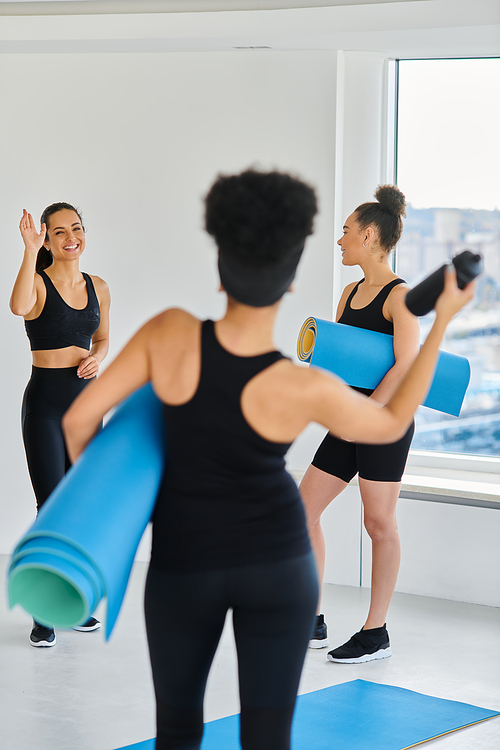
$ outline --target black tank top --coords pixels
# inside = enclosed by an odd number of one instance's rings
[[[100,309],[93,282],[88,274],[82,273],[86,283],[88,301],[86,307],[82,309],[74,309],[64,301],[50,278],[45,272],[41,270],[40,275],[44,282],[46,289],[46,298],[44,306],[39,316],[32,320],[25,320],[25,329],[29,339],[32,351],[58,349],[74,346],[90,350],[92,336],[98,329],[100,322]]]
[[[371,302],[363,308],[355,309],[351,307],[351,302],[360,285],[365,279],[360,280],[355,286],[348,297],[343,311],[337,322],[347,325],[380,332],[385,334],[394,335],[394,330],[393,323],[387,320],[383,315],[383,306],[389,294],[394,287],[402,283],[406,283],[403,279],[397,278],[385,285]],[[357,387],[354,389],[369,396],[374,391],[372,390]]]
[[[166,469],[153,516],[152,566],[177,571],[219,569],[284,559],[307,553],[310,549],[302,503],[295,482],[286,471],[284,457],[290,444],[269,442],[257,434],[246,421],[240,407],[241,394],[246,384],[257,374],[284,357],[276,351],[250,357],[237,356],[224,349],[216,338],[213,320],[202,323],[201,369],[198,387],[191,400],[181,406],[163,405],[167,434]]]

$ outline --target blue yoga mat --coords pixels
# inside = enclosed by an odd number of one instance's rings
[[[47,626],[69,628],[86,621],[103,597],[107,597],[105,637],[109,639],[122,603],[137,548],[152,513],[163,471],[164,457],[164,431],[161,404],[149,384],[133,394],[119,406],[105,427],[90,444],[42,507],[33,525],[14,550],[8,572],[8,594],[10,607],[18,603],[37,621]]]
[[[393,337],[387,334],[346,325],[311,317],[304,322],[298,337],[297,352],[299,359],[319,368],[332,372],[351,386],[369,389],[375,389],[387,372],[394,364]],[[423,405],[458,417],[470,379],[470,364],[465,357],[441,351],[439,355],[433,380]]]
[[[359,679],[299,696],[292,726],[292,750],[404,750],[442,735],[500,715],[500,712],[478,707],[464,703],[437,698],[402,688],[370,682]],[[237,750],[240,746],[238,738],[239,730],[239,714],[206,723],[201,750]],[[154,750],[154,740],[150,739],[119,750]]]

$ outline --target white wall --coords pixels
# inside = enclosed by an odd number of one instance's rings
[[[401,498],[398,503],[398,524],[403,542],[402,562],[397,587],[398,591],[500,607],[500,511],[493,509],[415,500]],[[363,585],[369,585],[368,563],[371,546],[366,536],[363,545],[366,568],[363,575]]]
[[[321,209],[315,236],[311,238],[297,277],[296,292],[285,299],[278,327],[278,345],[293,356],[297,333],[303,320],[310,315],[329,317],[332,312],[333,189],[335,168],[336,52],[243,53],[190,53],[174,54],[0,54],[0,143],[2,223],[0,230],[4,261],[1,281],[3,348],[0,449],[1,456],[0,553],[8,553],[34,517],[34,502],[26,468],[20,432],[20,404],[30,369],[30,353],[22,322],[8,311],[8,300],[23,250],[17,226],[24,206],[38,218],[45,205],[60,199],[81,206],[88,232],[82,268],[103,277],[111,288],[111,357],[142,321],[166,306],[181,305],[201,316],[218,316],[222,309],[222,297],[218,295],[214,252],[210,238],[202,230],[202,197],[218,171],[234,172],[252,164],[295,171],[318,188]],[[301,457],[299,448],[295,455],[300,469],[310,458],[309,447]]]

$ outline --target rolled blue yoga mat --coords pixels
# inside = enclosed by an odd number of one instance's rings
[[[10,608],[18,603],[37,621],[46,626],[70,628],[86,621],[103,597],[107,598],[105,634],[107,640],[112,631],[122,603],[138,544],[151,517],[163,472],[165,440],[161,404],[149,383],[134,393],[119,406],[103,430],[98,434],[71,468],[41,509],[33,525],[14,550],[8,573],[8,595]]]
[[[332,372],[351,386],[369,389],[375,389],[387,372],[394,364],[393,337],[386,334],[311,317],[304,322],[298,337],[297,352],[299,359],[319,368]],[[459,415],[470,379],[470,364],[465,357],[440,351],[433,380],[423,405],[455,416]]]

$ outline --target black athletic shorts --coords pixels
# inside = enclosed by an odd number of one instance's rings
[[[312,461],[313,466],[348,483],[358,473],[360,477],[367,480],[383,482],[397,482],[401,481],[414,432],[414,422],[405,435],[399,440],[393,443],[376,445],[351,442],[344,441],[328,433],[319,447]]]

